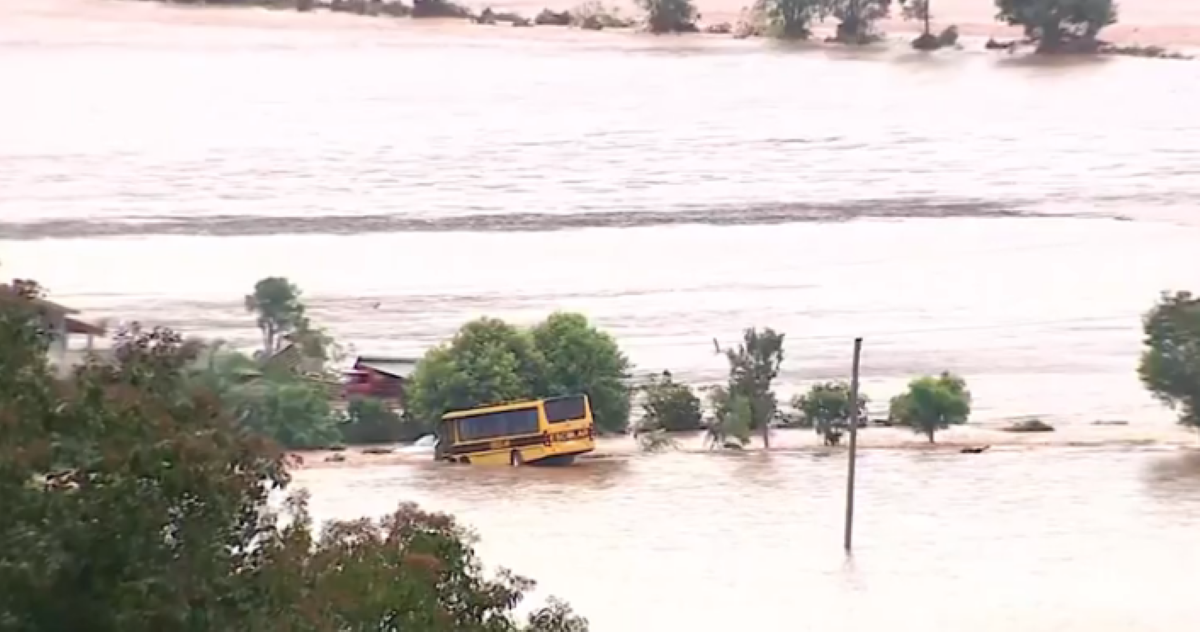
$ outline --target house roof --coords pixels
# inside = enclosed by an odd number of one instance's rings
[[[357,370],[368,369],[400,379],[406,379],[412,375],[418,362],[418,358],[370,356],[360,356],[356,360],[353,368]]]
[[[78,314],[79,311],[53,302],[45,299],[37,298],[29,298],[22,296],[17,291],[12,285],[0,283],[0,301],[12,302],[17,301],[24,301],[44,311],[59,314]]]
[[[106,330],[103,326],[90,323],[77,319],[68,317],[65,319],[67,334],[81,334],[86,335],[101,336],[105,335]]]

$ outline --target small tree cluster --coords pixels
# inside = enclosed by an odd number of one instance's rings
[[[289,342],[298,346],[301,354],[306,358],[318,361],[323,366],[324,362],[333,359],[338,350],[333,340],[324,329],[314,326],[307,314],[307,308],[303,301],[300,289],[284,277],[267,277],[257,282],[252,293],[244,297],[245,309],[256,316],[258,326],[262,335],[263,345],[260,358],[265,360],[282,349]]]
[[[765,449],[770,447],[769,426],[777,411],[777,400],[772,388],[772,382],[778,375],[782,363],[784,334],[769,328],[748,328],[743,333],[743,338],[737,347],[723,350],[729,369],[728,386],[710,391],[710,400],[716,420],[710,427],[710,435],[722,439],[716,444],[724,446],[727,438],[746,444],[749,430],[760,430]],[[743,427],[748,431],[741,433]]]
[[[1022,27],[1027,38],[1037,43],[1039,52],[1091,51],[1098,45],[1097,37],[1103,28],[1117,22],[1117,6],[1115,0],[995,0],[998,19],[1010,25]]]
[[[391,409],[383,400],[367,397],[352,397],[347,405],[345,414],[338,427],[342,442],[348,444],[394,443],[415,440],[431,431],[429,427],[422,425]]]
[[[865,416],[868,399],[866,394],[858,393],[856,405],[852,406],[851,401],[850,385],[845,382],[827,382],[813,385],[806,393],[794,397],[791,404],[800,413],[804,425],[811,427],[822,436],[825,444],[829,446],[838,445],[852,418],[860,419]]]
[[[711,389],[708,394],[709,405],[713,411],[713,418],[707,427],[706,441],[711,448],[718,449],[731,448],[740,449],[749,443],[751,434],[752,414],[748,400],[743,396],[733,394],[727,387],[717,386]]]
[[[695,22],[699,18],[699,14],[691,0],[636,0],[637,4],[646,14],[646,26],[648,31],[652,33],[676,33],[695,32],[697,28]]]
[[[701,429],[703,418],[702,403],[688,385],[676,382],[669,371],[665,371],[659,376],[652,377],[649,383],[642,388],[644,398],[642,403],[643,415],[639,431],[653,431],[660,430],[668,432],[693,431]]]
[[[465,324],[449,342],[430,349],[419,362],[406,395],[410,412],[424,424],[437,419],[445,412],[519,400],[573,394],[586,394],[590,398],[597,427],[606,432],[622,432],[628,425],[630,410],[630,390],[626,383],[630,364],[612,336],[593,327],[584,315],[559,312],[531,328],[520,328],[497,319],[483,318]]]

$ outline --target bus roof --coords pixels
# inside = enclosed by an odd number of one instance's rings
[[[501,412],[511,410],[517,410],[536,407],[542,400],[527,400],[529,401],[515,402],[462,410],[451,411],[446,413],[442,416],[442,420],[448,420],[474,416],[494,412]]]
[[[450,411],[443,414],[441,420],[444,421],[463,418],[495,412],[502,412],[512,410],[518,410],[536,407],[542,402],[568,398],[569,397],[580,397],[584,395],[567,395],[530,400],[520,401],[462,410]]]

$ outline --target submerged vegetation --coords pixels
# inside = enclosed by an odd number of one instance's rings
[[[545,8],[533,18],[486,8],[479,12],[452,0],[371,0],[165,0],[185,4],[216,4],[226,6],[256,6],[307,12],[318,10],[385,17],[461,19],[487,25],[507,24],[515,27],[546,26],[569,26],[586,30],[623,29],[634,28],[656,34],[701,32],[732,35],[739,38],[761,36],[792,40],[811,39],[816,25],[830,25],[831,34],[823,40],[828,43],[857,46],[875,43],[885,38],[879,24],[896,17],[921,23],[920,33],[910,44],[920,52],[958,46],[959,28],[950,24],[937,33],[932,31],[934,0],[754,0],[737,24],[717,23],[704,25],[694,0],[633,0],[641,14],[632,20],[600,0],[587,0],[568,11],[556,12]],[[1118,10],[1116,0],[994,0],[997,21],[1022,29],[1024,40],[1009,42],[989,41],[986,48],[1012,51],[1021,45],[1030,45],[1040,54],[1085,53],[1115,54],[1174,59],[1187,57],[1155,47],[1115,46],[1100,40],[1101,30],[1117,22]]]

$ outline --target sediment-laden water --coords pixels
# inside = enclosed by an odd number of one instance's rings
[[[548,473],[453,471],[409,463],[303,471],[324,516],[376,513],[407,497],[455,512],[480,529],[486,559],[530,573],[592,615],[598,630],[876,630],[1185,630],[1200,614],[1187,589],[1200,574],[1191,540],[1200,519],[1200,485],[1172,452],[1128,445],[1142,439],[1187,441],[1135,379],[1140,315],[1163,289],[1200,287],[1200,119],[1200,64],[1124,59],[1048,63],[968,52],[923,58],[899,49],[875,54],[789,49],[760,42],[418,25],[327,16],[181,11],[143,3],[13,1],[0,14],[0,258],[5,274],[39,278],[61,300],[100,318],[137,319],[251,344],[257,338],[240,300],[260,276],[284,274],[304,287],[316,316],[359,352],[415,354],[482,313],[528,323],[555,309],[582,310],[616,335],[641,370],[667,369],[701,384],[722,378],[712,339],[731,343],[746,325],[770,325],[789,333],[781,396],[813,379],[845,376],[853,336],[865,335],[864,388],[881,404],[914,374],[951,369],[968,377],[983,425],[1017,414],[1039,414],[1060,426],[1059,445],[1109,432],[1090,423],[1121,418],[1120,446],[1001,448],[978,456],[876,450],[864,459],[861,547],[851,565],[838,552],[842,458],[789,450],[778,455],[629,457]]]

